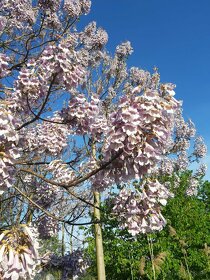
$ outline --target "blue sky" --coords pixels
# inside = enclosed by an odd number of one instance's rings
[[[103,27],[109,33],[109,38],[108,49],[113,52],[116,45],[126,40],[131,41],[134,51],[129,61],[130,65],[137,66],[152,71],[153,66],[157,66],[161,75],[161,82],[172,82],[177,85],[176,92],[176,98],[184,101],[184,117],[192,119],[196,126],[198,134],[203,136],[209,149],[208,155],[206,161],[209,165],[207,179],[210,180],[210,0],[178,0],[174,1],[166,0],[92,0],[92,6],[91,13],[87,16],[81,18],[82,24],[95,20],[99,26]]]

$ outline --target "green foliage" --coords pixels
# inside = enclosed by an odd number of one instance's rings
[[[62,254],[62,244],[61,240],[59,240],[58,236],[54,236],[46,239],[40,239],[40,245],[41,243],[40,249],[40,253],[53,252],[53,254],[58,255],[58,256]]]
[[[209,204],[210,182],[205,182],[200,184],[199,193],[198,197],[189,197],[184,194],[186,190],[191,172],[186,172],[180,176],[180,188],[174,189],[175,197],[169,201],[163,212],[164,217],[168,220],[166,228],[160,232],[147,235],[139,235],[135,240],[124,230],[119,229],[117,221],[110,217],[111,205],[107,202],[103,205],[102,218],[106,221],[103,226],[103,233],[106,273],[107,279],[113,280],[162,279],[173,280],[177,279],[198,280],[206,280],[210,279],[210,247],[207,246],[210,242]],[[91,229],[87,233],[86,241],[88,242],[87,253],[92,258],[92,265],[90,268],[86,279],[97,279],[96,274],[95,249],[94,238]]]

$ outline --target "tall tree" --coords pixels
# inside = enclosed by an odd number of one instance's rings
[[[189,145],[189,139],[195,135],[195,129],[192,122],[185,123],[182,116],[181,103],[174,98],[174,86],[170,83],[162,84],[157,68],[152,74],[136,67],[127,68],[127,59],[133,50],[129,41],[117,46],[114,54],[110,55],[105,47],[108,39],[107,32],[92,22],[83,29],[77,32],[76,25],[81,15],[90,12],[91,0],[35,0],[7,0],[0,3],[0,121],[0,190],[2,195],[2,203],[6,203],[11,209],[12,219],[5,219],[5,207],[1,208],[4,218],[1,227],[0,249],[1,271],[3,279],[31,278],[35,272],[35,263],[39,264],[36,248],[37,233],[31,226],[38,229],[40,236],[44,237],[56,231],[59,223],[65,225],[68,233],[68,226],[100,222],[97,217],[85,222],[84,217],[88,208],[100,210],[98,203],[94,204],[93,193],[100,193],[116,184],[122,184],[126,186],[119,195],[114,211],[133,235],[154,230],[161,230],[166,223],[161,211],[161,205],[165,205],[171,194],[166,185],[157,181],[157,174],[160,165],[168,168],[167,172],[177,168],[186,168],[187,164],[186,150]],[[196,147],[194,155],[195,159],[204,155],[206,149],[201,138],[197,138]],[[139,194],[139,185],[129,190],[130,184],[134,179],[141,183],[143,192]],[[63,262],[71,266],[69,254]],[[62,276],[68,278],[68,268]],[[172,153],[176,155],[173,160],[168,157]],[[74,256],[79,258],[77,250]],[[125,207],[127,200],[129,207]]]

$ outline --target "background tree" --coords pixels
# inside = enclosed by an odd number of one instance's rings
[[[114,217],[110,218],[110,213],[112,206],[111,200],[106,201],[103,207],[103,220],[104,218],[103,230],[106,272],[108,279],[168,279],[209,279],[210,274],[209,259],[209,217],[208,205],[207,201],[209,197],[209,182],[200,181],[199,186],[199,191],[197,196],[186,196],[186,191],[190,183],[192,172],[188,171],[179,176],[180,180],[179,187],[174,190],[176,194],[174,198],[169,201],[163,212],[164,216],[167,220],[167,226],[160,232],[145,235],[141,234],[134,238],[125,230],[119,229],[119,223]],[[94,252],[94,240],[89,229],[87,235],[86,242],[88,242],[87,253],[91,257],[92,263],[88,271],[90,279],[96,279]]]

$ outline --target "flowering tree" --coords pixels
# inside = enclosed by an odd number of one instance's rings
[[[117,184],[125,186],[120,193],[113,210],[121,220],[122,227],[127,227],[131,235],[156,230],[161,230],[166,222],[161,213],[161,205],[165,205],[172,194],[165,184],[160,183],[157,179],[160,172],[172,173],[174,169],[186,168],[188,164],[186,151],[189,147],[189,141],[196,133],[192,122],[186,123],[182,117],[181,103],[174,98],[174,84],[160,84],[160,76],[156,68],[152,74],[136,67],[127,68],[126,60],[133,51],[130,42],[125,42],[117,46],[113,56],[108,53],[105,48],[108,38],[106,31],[97,26],[95,22],[90,23],[82,30],[76,30],[76,24],[80,16],[89,12],[91,4],[90,0],[46,0],[40,1],[20,0],[0,2],[0,34],[1,38],[0,49],[0,120],[0,191],[2,195],[2,202],[16,210],[10,220],[6,218],[1,226],[0,257],[6,265],[1,265],[0,269],[3,279],[28,279],[33,276],[36,261],[39,265],[40,260],[36,253],[37,234],[30,233],[29,225],[38,228],[40,237],[46,238],[59,230],[59,224],[70,225],[81,224],[85,222],[78,221],[86,212],[87,207],[93,207],[95,211],[95,218],[87,223],[95,223],[97,246],[97,254],[103,257],[101,233],[99,193]],[[201,138],[197,138],[195,151],[190,160],[195,160],[205,154],[206,148]],[[106,279],[103,264],[103,258],[99,258],[99,268],[98,279]],[[5,267],[12,268],[10,273]],[[10,240],[18,240],[15,244]],[[135,185],[135,179],[140,183]]]

